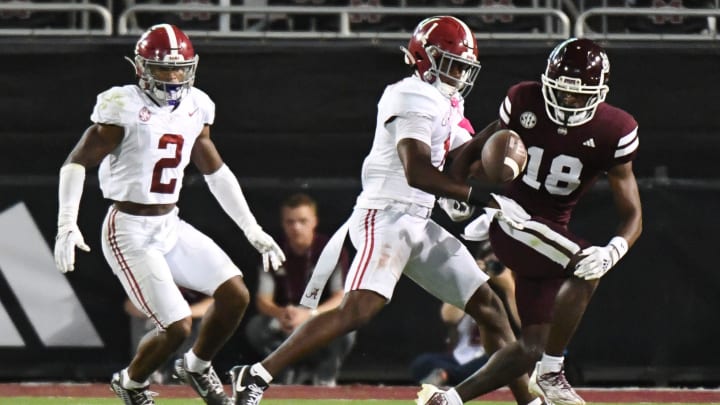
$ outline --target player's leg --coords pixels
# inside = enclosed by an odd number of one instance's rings
[[[114,391],[128,403],[145,403],[146,397],[150,399],[147,379],[156,370],[177,350],[190,333],[191,327],[190,308],[172,279],[172,275],[163,255],[163,243],[150,242],[158,229],[164,229],[168,216],[147,218],[128,215],[111,208],[104,221],[102,235],[102,247],[105,258],[125,290],[132,303],[158,325],[157,333],[151,332],[143,338],[129,367],[114,375],[111,385]]]
[[[405,239],[398,236],[404,229],[403,217],[408,215],[391,211],[356,209],[351,216],[349,230],[352,242],[358,251],[349,269],[345,287],[346,293],[342,303],[334,309],[311,318],[298,328],[281,346],[262,361],[252,366],[237,366],[231,371],[234,385],[236,404],[258,404],[263,391],[267,388],[273,377],[285,368],[328,344],[334,339],[360,327],[373,318],[384,306],[392,294],[411,250]]]
[[[583,299],[589,300],[592,289],[574,288],[558,293],[562,286],[574,285],[573,277],[568,275],[566,267],[570,265],[570,259],[588,243],[569,232],[566,228],[539,218],[526,222],[523,229],[516,229],[503,222],[496,222],[491,226],[490,233],[491,241],[496,254],[501,261],[516,272],[517,302],[523,326],[523,340],[529,353],[542,360],[543,369],[538,372],[537,367],[530,379],[529,385],[532,392],[545,398],[548,402],[564,405],[585,404],[567,382],[562,371],[562,353],[584,310]],[[558,354],[552,357],[537,351],[536,345],[541,344],[544,350],[550,331],[550,325],[556,322],[558,316],[564,319],[561,330],[554,333],[569,334],[553,340]],[[529,329],[537,324],[540,331],[534,336],[529,336]],[[578,299],[579,310],[574,309],[575,305],[574,299]],[[558,306],[557,298],[560,297],[562,308]]]
[[[223,390],[222,385],[211,364],[216,355],[235,332],[249,303],[249,293],[245,285],[240,271],[214,241],[184,221],[179,220],[177,226],[178,239],[176,245],[165,255],[172,270],[173,276],[177,284],[213,297],[213,302],[202,318],[198,335],[190,350],[175,362],[175,373],[187,383],[209,404],[226,404],[230,401]]]
[[[480,270],[474,258],[463,244],[447,231],[432,221],[428,221],[423,233],[423,240],[409,262],[405,274],[436,297],[459,308],[463,308],[469,314],[484,328],[482,342],[487,352],[491,354],[515,341],[515,337],[506,314],[503,303],[487,283],[489,276]],[[521,373],[509,376],[505,373],[502,380],[495,380],[495,386],[491,388],[487,392],[508,384],[513,384],[515,394],[519,403],[528,404],[533,397],[528,393],[526,379],[517,378]],[[460,398],[457,392],[451,389],[450,398],[445,398],[451,403],[460,403],[475,397]],[[433,403],[432,397],[437,395],[431,393],[424,403]]]
[[[599,279],[595,280],[585,280],[574,277],[570,277],[564,282],[557,295],[555,301],[555,311],[547,343],[545,349],[545,353],[552,356],[562,356],[570,342],[599,283]]]

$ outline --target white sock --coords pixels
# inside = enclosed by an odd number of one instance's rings
[[[207,369],[211,365],[211,361],[202,360],[196,356],[191,348],[184,356],[185,362],[185,366],[188,371],[195,373],[201,373]]]
[[[541,361],[539,373],[543,374],[551,372],[555,372],[556,373],[562,370],[564,360],[564,356],[551,356],[543,353]]]
[[[543,405],[543,401],[539,398],[536,398],[529,403],[526,405]]]
[[[126,368],[121,371],[120,381],[122,387],[129,389],[137,389],[146,387],[150,384],[147,380],[144,382],[138,382],[130,378]]]
[[[250,373],[252,375],[261,377],[267,384],[271,384],[270,383],[273,379],[272,375],[266,370],[262,364],[258,362],[251,366]]]
[[[448,401],[448,405],[461,405],[464,403],[463,402],[459,395],[455,389],[456,388],[451,388],[450,390],[446,391],[446,397]]]

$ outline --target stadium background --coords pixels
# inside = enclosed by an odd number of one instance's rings
[[[611,43],[606,43],[612,64],[609,102],[632,112],[640,124],[641,149],[635,165],[644,205],[644,234],[628,256],[604,279],[568,352],[573,376],[579,385],[716,386],[720,383],[720,349],[717,343],[720,275],[715,264],[718,239],[714,233],[720,222],[714,214],[720,205],[720,180],[716,164],[720,143],[720,104],[714,101],[718,77],[718,46],[714,43]],[[277,206],[291,192],[304,189],[319,200],[322,232],[330,233],[348,216],[359,188],[359,168],[372,140],[376,102],[384,86],[408,73],[397,48],[403,41],[252,41],[199,39],[193,42],[201,57],[196,85],[209,93],[218,104],[213,136],[226,162],[239,177],[254,213],[269,232],[278,234]],[[26,206],[47,244],[36,249],[51,250],[55,232],[57,171],[86,126],[97,93],[111,86],[133,82],[132,70],[122,56],[131,56],[134,38],[90,39],[29,39],[0,39],[3,62],[0,97],[2,154],[0,161],[0,214],[20,204]],[[25,344],[0,348],[0,380],[103,380],[129,360],[127,319],[122,310],[123,291],[106,266],[100,251],[99,230],[106,208],[92,173],[85,189],[79,223],[93,252],[79,255],[75,272],[66,276],[104,344],[100,348],[45,347],[18,297],[21,286],[9,282],[2,256],[23,255],[0,243],[0,300]],[[358,342],[344,368],[340,382],[409,383],[408,363],[420,351],[441,349],[444,329],[437,315],[440,303],[406,279],[402,281],[391,304],[359,334]],[[507,86],[521,80],[538,79],[553,43],[538,41],[481,42],[482,72],[468,100],[467,115],[478,129],[495,117]],[[220,243],[245,272],[249,287],[254,290],[258,257],[210,195],[200,177],[191,168],[180,203],[181,215]],[[602,182],[579,205],[571,227],[601,245],[614,229],[612,200]],[[246,347],[241,329],[218,358],[217,371],[224,371],[234,363],[255,361],[258,357]],[[23,232],[5,227],[0,232],[3,241]],[[434,218],[459,232],[440,211]],[[68,316],[48,304],[47,310],[59,319]],[[35,273],[57,271],[50,266]]]

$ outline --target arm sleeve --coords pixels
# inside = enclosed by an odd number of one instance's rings
[[[248,205],[236,176],[230,170],[227,165],[223,164],[223,166],[215,172],[204,177],[212,193],[228,216],[245,232],[252,227],[257,226],[257,222]]]
[[[64,226],[76,224],[78,215],[80,202],[82,195],[85,178],[85,167],[76,163],[70,163],[63,166],[60,171],[58,195],[59,204],[57,228]]]

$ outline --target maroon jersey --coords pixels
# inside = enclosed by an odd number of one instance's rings
[[[559,126],[547,117],[540,82],[521,82],[510,88],[500,108],[500,120],[505,128],[511,129],[519,134],[528,151],[528,161],[524,172],[508,185],[505,194],[519,203],[532,215],[541,217],[564,226],[569,222],[573,208],[584,193],[588,190],[601,174],[606,172],[615,165],[625,163],[634,159],[638,149],[637,122],[629,113],[603,102],[598,107],[593,119],[583,125],[572,127]]]

